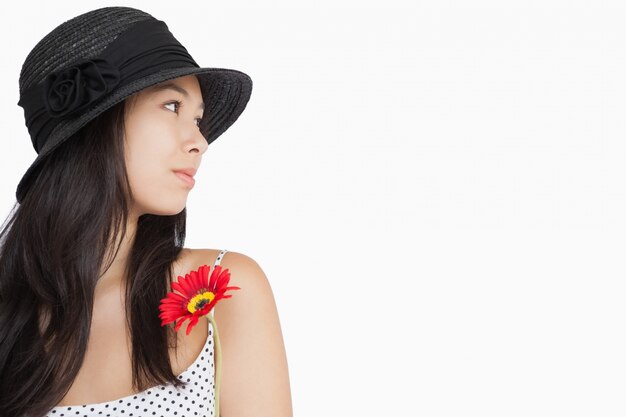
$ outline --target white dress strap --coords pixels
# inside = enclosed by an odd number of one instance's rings
[[[220,265],[220,263],[224,256],[228,250],[224,249],[222,249],[217,256],[213,267],[211,271],[216,267],[214,266]],[[214,312],[215,312],[215,308],[213,307],[211,310],[210,314],[214,317],[215,317]]]
[[[216,258],[214,266],[219,265],[223,257],[228,250],[224,249],[222,249],[219,253],[217,257]]]

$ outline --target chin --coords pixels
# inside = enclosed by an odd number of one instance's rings
[[[170,216],[178,214],[184,210],[186,206],[187,202],[186,198],[184,199],[176,200],[172,199],[168,200],[153,201],[148,204],[142,204],[143,208],[142,212],[145,214],[150,214],[164,216]]]
[[[152,214],[167,216],[177,215],[178,214],[184,210],[186,206],[186,201],[182,204],[173,206],[163,207],[158,208],[152,211]]]

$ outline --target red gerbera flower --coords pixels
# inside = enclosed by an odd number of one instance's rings
[[[175,327],[176,332],[186,319],[190,319],[186,332],[187,336],[197,323],[200,316],[207,314],[220,299],[232,297],[224,294],[227,290],[241,289],[234,286],[228,287],[230,276],[230,271],[217,264],[214,268],[209,281],[208,276],[211,266],[203,265],[196,271],[192,271],[184,276],[178,276],[178,282],[172,282],[172,288],[182,294],[171,291],[161,301],[158,309],[162,312],[158,315],[162,320],[162,326],[166,325],[177,320]]]

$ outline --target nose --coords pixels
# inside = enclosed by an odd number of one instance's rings
[[[207,150],[208,144],[206,139],[200,130],[199,126],[198,126],[195,121],[191,123],[189,129],[188,127],[186,138],[187,136],[186,146],[191,150],[195,148],[202,154]]]

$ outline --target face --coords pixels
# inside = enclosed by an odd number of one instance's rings
[[[208,145],[199,128],[199,122],[203,115],[202,97],[199,83],[195,75],[189,75],[164,82],[155,86],[144,89],[130,97],[125,122],[125,158],[130,183],[134,197],[131,210],[139,215],[146,213],[161,215],[176,215],[185,208],[188,194],[193,186],[173,171],[199,168],[203,154],[207,149]]]

